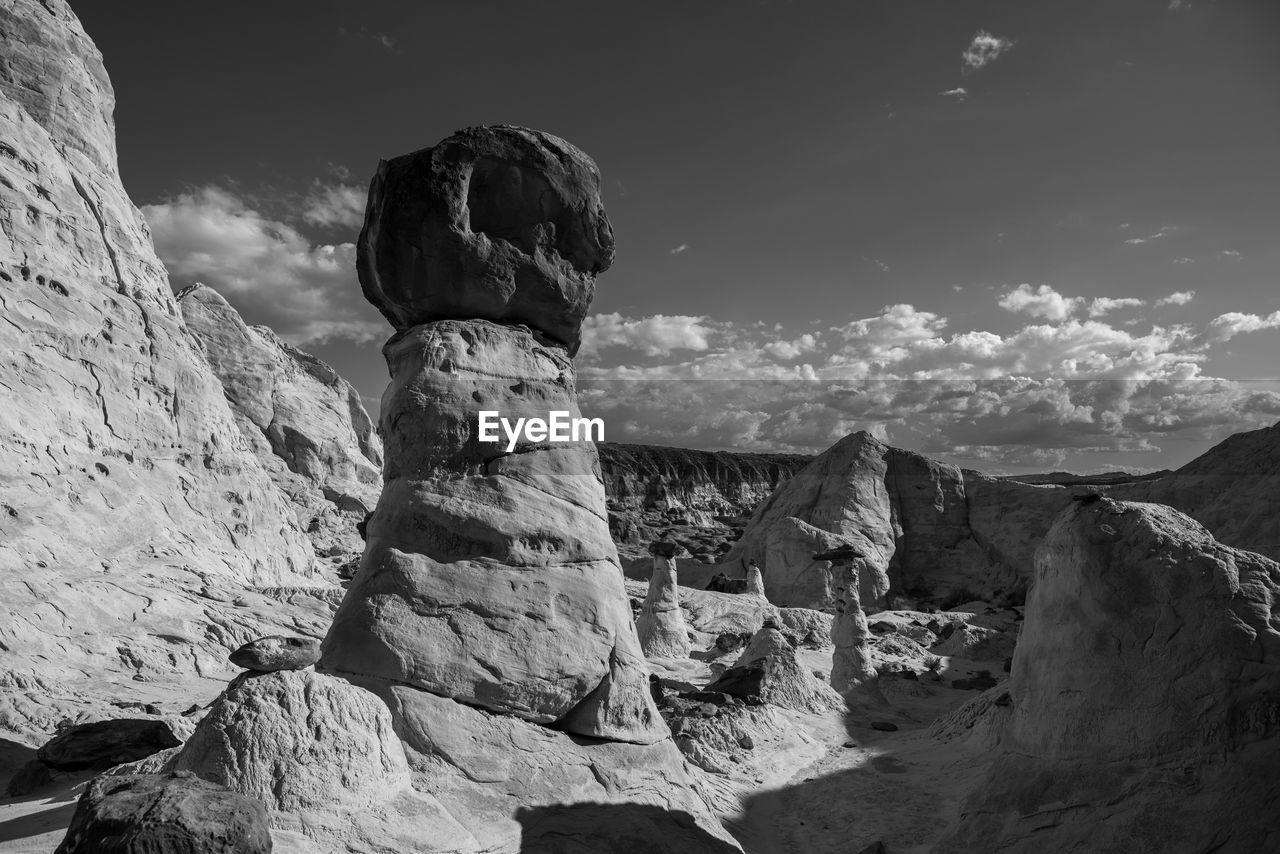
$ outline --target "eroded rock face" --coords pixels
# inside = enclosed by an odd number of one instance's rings
[[[365,295],[399,331],[440,319],[475,318],[529,326],[574,353],[580,339],[580,327],[594,294],[594,276],[610,267],[614,253],[613,232],[599,198],[599,173],[593,161],[571,144],[551,135],[522,128],[498,126],[461,130],[435,146],[379,163],[357,249],[360,278]]]
[[[205,632],[211,602],[201,591],[307,583],[314,554],[290,507],[239,432],[220,385],[183,327],[164,269],[156,258],[145,223],[121,186],[115,158],[112,91],[99,54],[64,1],[13,0],[0,5],[0,275],[0,370],[5,390],[0,415],[0,657],[0,726],[33,739],[65,715],[74,717],[102,695],[123,696],[114,685],[187,681],[205,662],[226,656],[217,636],[238,620],[218,614],[212,636]]]
[[[363,546],[355,527],[376,503],[381,482],[382,444],[356,390],[323,361],[284,342],[266,327],[246,325],[234,308],[212,288],[197,284],[177,296],[183,319],[221,384],[243,436],[275,483],[290,500],[301,527],[307,531],[319,552],[360,552]]]
[[[70,826],[55,854],[218,854],[269,854],[273,848],[264,804],[184,772],[158,775],[103,776],[92,781],[79,801]]]
[[[691,650],[688,632],[680,605],[676,565],[674,555],[664,555],[655,551],[653,573],[650,579],[648,592],[635,626],[645,655],[687,658]]]
[[[1166,506],[1097,499],[1078,503],[1060,515],[1037,553],[1035,582],[1028,597],[1024,628],[1014,656],[1009,692],[1012,705],[989,778],[967,804],[961,828],[938,850],[1016,850],[1032,844],[1058,851],[1252,851],[1269,849],[1280,837],[1272,808],[1280,794],[1273,770],[1280,757],[1280,633],[1276,610],[1280,597],[1280,565],[1262,556],[1222,546],[1197,522]]]
[[[216,701],[172,763],[173,770],[187,771],[262,801],[275,810],[295,811],[346,802],[364,804],[409,786],[404,752],[393,731],[389,711],[376,696],[341,679],[324,674],[288,671],[239,677]]]
[[[787,481],[759,506],[741,539],[726,556],[724,565],[742,565],[754,559],[761,567],[768,597],[776,604],[834,610],[836,585],[831,562],[814,560],[812,555],[849,545],[864,555],[859,571],[859,599],[870,614],[883,608],[891,585],[896,592],[938,599],[968,591],[989,597],[1021,589],[1030,576],[1033,551],[1056,513],[1070,501],[1073,490],[994,479],[886,445],[863,431],[844,438]]]

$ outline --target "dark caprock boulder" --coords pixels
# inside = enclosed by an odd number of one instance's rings
[[[278,636],[268,636],[251,641],[236,649],[227,659],[234,665],[258,672],[273,672],[283,670],[297,670],[313,665],[318,661],[320,653],[320,641],[313,638]]]
[[[154,719],[111,719],[76,725],[65,729],[37,750],[37,759],[52,769],[65,771],[88,770],[103,770],[117,765],[142,759],[160,751],[181,745],[181,741],[165,721]]]
[[[265,854],[273,849],[265,805],[183,771],[171,774],[106,776],[95,779],[80,799],[67,833],[54,854]]]

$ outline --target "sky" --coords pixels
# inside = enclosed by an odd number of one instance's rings
[[[601,279],[577,363],[583,413],[605,418],[607,439],[692,447],[817,452],[858,428],[951,462],[990,471],[1154,469],[1180,465],[1230,433],[1280,421],[1280,164],[1280,5],[1266,0],[992,0],[604,2],[466,0],[185,4],[72,2],[112,75],[123,183],[147,218],[176,290],[198,280],[220,290],[250,323],[262,323],[335,365],[375,409],[387,379],[379,348],[392,329],[362,297],[352,265],[368,182],[379,160],[429,146],[463,126],[504,123],[537,127],[568,139],[596,159],[619,252]]]

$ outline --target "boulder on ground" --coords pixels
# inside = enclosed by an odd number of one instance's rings
[[[64,771],[87,770],[104,770],[113,766],[141,759],[168,748],[178,746],[181,742],[168,722],[158,719],[109,719],[67,727],[37,751],[37,759],[51,768]]]
[[[267,854],[272,850],[267,811],[261,802],[184,772],[155,775],[104,776],[93,780],[79,800],[66,835],[55,854]]]

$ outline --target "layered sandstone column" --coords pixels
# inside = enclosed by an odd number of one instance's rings
[[[654,558],[648,593],[636,622],[640,642],[645,655],[679,658],[689,658],[691,647],[683,614],[680,606],[677,579],[676,553],[679,547],[676,543],[659,541],[652,544],[651,550]]]
[[[870,661],[868,624],[860,602],[860,573],[869,569],[864,566],[868,559],[857,549],[847,546],[812,556],[814,561],[830,561],[837,602],[837,610],[831,632],[834,649],[830,684],[848,701],[861,696],[880,697],[875,670]]]
[[[649,695],[647,673],[609,531],[596,449],[589,439],[488,444],[480,441],[479,414],[487,410],[511,421],[561,412],[579,418],[572,358],[594,290],[594,278],[613,261],[613,234],[600,200],[597,166],[583,153],[554,136],[511,126],[462,130],[435,146],[382,163],[374,181],[359,246],[359,275],[365,294],[398,330],[383,348],[392,378],[382,400],[381,428],[385,446],[384,491],[367,528],[368,540],[360,569],[323,644],[323,669],[410,685],[463,703],[596,737],[649,744],[669,735]]]

